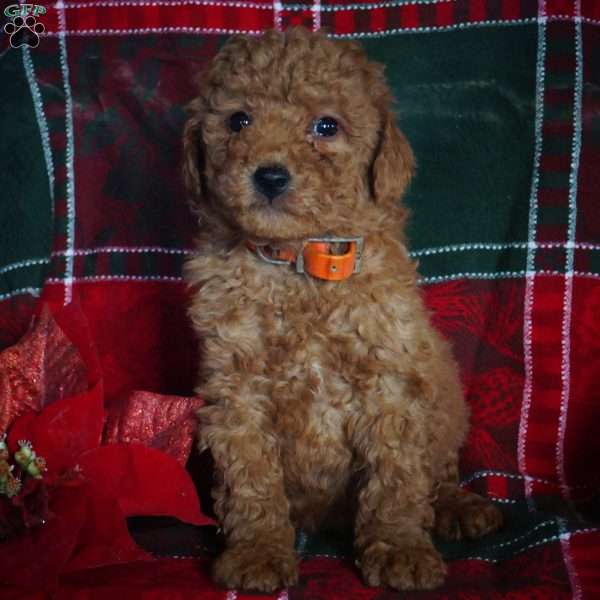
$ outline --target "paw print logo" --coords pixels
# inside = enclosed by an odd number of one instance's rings
[[[10,37],[10,45],[14,48],[18,48],[22,46],[27,46],[34,48],[38,46],[39,42],[39,35],[45,31],[44,25],[36,20],[34,16],[30,15],[25,18],[18,16],[11,21],[5,24],[4,30]]]

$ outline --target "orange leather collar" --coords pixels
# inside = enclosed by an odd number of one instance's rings
[[[297,273],[306,273],[316,278],[331,281],[340,281],[349,278],[352,274],[360,271],[363,244],[363,238],[345,238],[328,237],[307,239],[304,243],[301,252],[297,254],[290,248],[274,248],[267,244],[257,244],[249,241],[245,243],[253,253],[266,262],[273,264],[283,264],[294,265]],[[345,254],[337,255],[331,254],[330,248],[333,243],[345,243],[349,246]]]

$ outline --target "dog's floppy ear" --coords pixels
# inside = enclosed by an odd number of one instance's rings
[[[203,177],[204,160],[203,143],[201,133],[201,122],[203,109],[203,105],[201,99],[195,99],[187,106],[190,116],[184,127],[183,140],[183,163],[182,167],[185,186],[192,199],[196,201],[200,199],[203,195]]]
[[[376,203],[383,205],[397,203],[411,180],[415,170],[415,159],[409,143],[397,126],[394,114],[385,109],[379,143],[371,169],[371,183],[373,195]]]

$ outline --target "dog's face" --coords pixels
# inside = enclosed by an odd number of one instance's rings
[[[294,240],[325,235],[362,235],[365,227],[381,218],[386,209],[398,201],[409,180],[413,167],[412,154],[390,111],[391,98],[379,65],[369,63],[361,47],[352,42],[333,41],[302,29],[295,29],[284,33],[270,32],[259,38],[234,38],[224,46],[201,81],[201,95],[190,104],[191,113],[184,136],[184,174],[188,188],[198,201],[219,214],[250,238],[270,241]]]

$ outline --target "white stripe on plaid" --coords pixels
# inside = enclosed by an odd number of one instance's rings
[[[204,0],[129,0],[105,1],[101,0],[96,2],[83,3],[77,2],[64,2],[64,9],[111,8],[129,7],[166,6],[172,7],[181,6],[200,6],[228,8],[247,8],[261,10],[272,10],[274,4],[248,1]],[[395,8],[431,4],[437,5],[457,2],[455,0],[389,0],[373,3],[333,4],[321,5],[320,12],[357,11],[367,11],[384,8]],[[579,16],[575,17],[565,14],[559,14],[548,17],[549,20],[578,20],[582,22],[593,24],[600,24],[600,21],[587,17]],[[308,8],[306,4],[290,4],[285,5],[285,11],[304,11]]]
[[[581,242],[536,242],[534,240],[526,242],[508,242],[504,243],[480,242],[457,244],[419,249],[411,251],[410,255],[414,257],[427,256],[437,254],[474,251],[492,251],[516,249],[523,249],[534,250],[538,249],[569,248],[600,251],[600,244],[596,244]],[[536,163],[539,168],[539,156]]]
[[[571,21],[577,23],[583,23],[595,25],[600,25],[600,20],[594,19],[587,17],[580,16],[562,15],[552,15],[548,17],[548,21]]]
[[[477,280],[489,280],[500,279],[521,278],[525,277],[527,280],[531,279],[532,274],[523,270],[521,271],[487,272],[463,272],[449,275],[425,277],[420,278],[419,284],[434,284],[462,279]],[[572,277],[600,279],[600,273],[573,271],[571,273]],[[535,274],[536,277],[543,276],[565,277],[565,273],[560,271],[539,270]]]
[[[441,246],[424,248],[410,251],[410,255],[413,257],[428,256],[437,254],[454,253],[462,253],[470,251],[494,251],[512,249],[525,249],[529,246],[527,242],[488,243],[484,242],[474,242],[472,243],[466,243]]]
[[[31,95],[42,144],[42,148],[47,172],[50,198],[52,202],[52,209],[54,212],[54,168],[50,140],[48,125],[46,120],[42,98],[35,74],[33,62],[31,56],[31,48],[25,44],[22,47],[22,59]]]
[[[168,27],[153,27],[124,29],[114,28],[110,29],[104,28],[73,30],[64,30],[64,36],[134,35],[178,33],[201,34],[215,34],[232,35],[236,34],[253,35],[261,35],[265,32],[260,30],[225,29],[219,28],[170,26]],[[344,34],[329,33],[328,37],[343,39],[362,39],[377,38],[395,35],[421,33],[442,32],[486,27],[527,25],[539,22],[536,17],[522,19],[506,20],[476,21],[446,26],[432,27],[420,27],[401,29],[392,29],[375,32],[363,32]],[[578,19],[565,15],[546,19],[556,21],[576,21],[600,26],[600,20],[595,20],[583,18]],[[274,2],[274,27],[281,29],[282,25],[281,11],[285,8],[279,2]],[[47,32],[41,35],[52,37],[60,36],[60,32]]]
[[[559,541],[567,535],[569,539],[575,535],[595,533],[600,532],[600,528],[582,528],[574,531],[562,534],[550,536],[542,539],[535,543],[528,545],[527,547],[515,549],[514,553],[520,553],[533,548],[549,543]],[[539,529],[541,524],[516,538],[513,538],[495,546],[491,546],[491,548],[510,546],[521,538],[525,537],[532,533],[535,529]],[[497,563],[506,560],[503,558],[498,559],[479,556],[470,556],[459,560],[478,560],[491,563]],[[318,558],[341,559],[345,557],[342,555],[326,554],[311,554],[309,558]],[[542,524],[553,523],[558,524],[557,521],[550,521]]]
[[[327,12],[368,10],[387,8],[393,8],[429,4],[443,4],[454,3],[458,0],[392,0],[390,1],[379,2],[370,4],[366,3],[342,4],[333,4],[323,5],[321,9],[323,12]]]
[[[40,258],[36,259],[27,259],[22,261],[11,263],[0,268],[0,274],[3,274],[12,271],[39,265],[47,264],[51,261],[46,258]]]
[[[323,8],[321,4],[321,0],[313,0],[312,10],[313,18],[313,31],[319,31],[321,28],[321,12]]]
[[[64,4],[66,9],[107,8],[161,6],[213,6],[225,8],[247,8],[271,10],[273,4],[241,1],[209,0],[129,0],[101,1],[87,3],[69,2]],[[391,0],[372,4],[365,3],[347,4],[333,4],[321,6],[320,11],[325,12],[331,12],[347,10],[367,10],[383,8],[391,8],[415,5],[453,3],[457,0]],[[285,4],[285,10],[296,11],[303,11],[307,10],[307,5],[297,4]]]
[[[535,285],[535,263],[536,237],[540,162],[541,162],[544,109],[546,34],[545,1],[539,3],[538,26],[538,41],[536,67],[535,128],[534,160],[530,196],[528,231],[528,249],[526,263],[527,274],[525,288],[523,335],[524,359],[524,378],[523,395],[518,435],[517,450],[518,468],[524,479],[524,489],[530,511],[534,509],[532,497],[532,482],[527,473],[526,456],[526,449],[529,415],[531,406],[533,387],[533,351],[532,347],[533,331],[533,309]]]
[[[122,29],[96,29],[74,30],[65,30],[64,36],[78,36],[127,35],[158,34],[179,33],[233,35],[237,34],[261,36],[264,32],[260,30],[223,29],[217,28],[191,27],[175,26],[170,27],[157,27]],[[55,37],[60,36],[60,32],[47,32],[42,35],[50,37]]]
[[[473,473],[461,481],[460,485],[465,486],[480,478],[493,477],[501,477],[514,480],[523,480],[524,476],[519,474],[490,470],[481,470]],[[556,482],[545,479],[532,476],[528,476],[529,479],[546,485],[557,485]],[[573,489],[591,489],[592,486],[583,484],[581,485],[569,486]]]
[[[563,498],[571,504],[571,496],[566,479],[564,449],[570,396],[570,347],[573,289],[574,245],[576,236],[577,190],[581,143],[582,96],[583,74],[583,55],[581,21],[576,19],[574,30],[575,60],[573,112],[574,127],[573,131],[568,201],[569,212],[568,217],[567,240],[570,246],[567,250],[564,297],[563,304],[561,375],[562,387],[556,451],[556,468],[561,491]],[[561,537],[561,546],[563,557],[568,573],[574,600],[581,600],[582,593],[577,572],[572,557],[570,546],[570,536],[565,532]],[[575,5],[576,17],[581,17],[581,0],[576,0]],[[562,532],[566,529],[565,521],[558,519]]]
[[[129,282],[133,281],[138,282],[171,282],[178,283],[183,282],[183,277],[179,276],[162,276],[158,275],[154,276],[150,275],[145,276],[127,275],[95,275],[97,276],[71,277],[71,283],[89,283],[112,282]],[[50,284],[64,284],[65,280],[61,278],[48,278],[45,283]]]
[[[551,519],[538,524],[533,527],[527,531],[523,534],[511,539],[504,542],[488,546],[486,546],[486,550],[491,550],[500,548],[504,548],[526,539],[534,533],[539,530],[547,527],[551,525],[555,527],[557,523],[555,519]]]
[[[573,534],[579,532],[568,532],[565,519],[559,518],[557,520],[559,527],[560,535],[559,537],[563,554],[563,558],[568,575],[571,587],[573,600],[582,600],[582,591],[578,575],[573,562],[570,546],[570,539]]]
[[[26,287],[24,288],[16,289],[4,294],[0,294],[0,301],[6,300],[20,295],[31,295],[35,297],[39,297],[42,291],[40,288],[32,287]]]
[[[130,253],[139,254],[146,253],[150,254],[157,253],[175,255],[191,255],[194,251],[191,249],[183,249],[154,246],[144,247],[121,247],[111,246],[109,247],[101,247],[85,249],[77,249],[68,253],[73,256],[84,256],[108,253]],[[32,258],[8,264],[0,267],[0,274],[24,268],[51,263],[49,258]],[[68,251],[55,251],[51,253],[51,257],[62,256],[66,255]]]
[[[421,33],[442,32],[496,26],[513,26],[531,24],[536,23],[538,19],[535,17],[521,19],[507,20],[474,21],[444,26],[433,26],[409,28],[397,28],[373,32],[363,32],[343,34],[330,34],[330,37],[345,39],[366,39],[383,37],[391,35],[397,35],[417,33]]]
[[[240,1],[235,1],[231,2],[215,0],[158,0],[146,1],[130,0],[128,1],[102,1],[85,3],[69,2],[64,2],[64,9],[71,9],[104,8],[124,8],[129,7],[133,8],[144,7],[156,7],[165,6],[169,7],[186,6],[202,6],[230,8],[246,8],[271,10],[273,7],[272,3],[263,3]]]
[[[175,254],[193,254],[193,249],[163,247],[159,246],[135,246],[131,247],[119,246],[105,246],[107,247],[83,248],[74,250],[72,254],[75,256],[80,256],[107,253],[152,253]],[[65,255],[64,251],[52,252],[52,255]]]
[[[512,555],[513,556],[517,554],[525,552],[534,548],[558,541],[562,543],[564,536],[563,534],[560,535],[548,537],[522,548],[515,549]],[[501,562],[506,559],[500,558],[500,559],[478,556],[470,556],[460,560],[477,560],[494,564]],[[569,538],[576,534],[589,533],[597,533],[600,529],[587,529],[572,532],[568,534]],[[581,600],[582,597],[573,595],[573,599],[577,598]]]
[[[65,163],[66,169],[67,236],[65,256],[65,306],[72,301],[72,286],[74,262],[73,252],[75,244],[75,185],[74,162],[74,142],[73,109],[71,90],[69,79],[69,71],[66,38],[66,22],[64,4],[60,0],[54,5],[58,12],[60,60],[65,98],[65,127],[67,142]]]
[[[501,271],[499,272],[462,272],[453,274],[438,276],[421,277],[419,280],[419,284],[433,284],[463,279],[489,280],[513,278],[521,278],[525,276],[526,272],[524,271]]]
[[[282,17],[282,13],[283,7],[279,0],[273,0],[272,6],[273,10],[274,28],[279,31],[281,31],[283,27]]]
[[[568,217],[566,265],[562,331],[562,362],[561,375],[562,385],[558,435],[556,448],[557,472],[563,496],[566,500],[570,500],[570,493],[566,478],[564,449],[567,425],[570,394],[570,347],[573,289],[574,250],[576,235],[578,177],[581,147],[583,68],[582,28],[581,23],[576,21],[574,34],[575,40],[575,61],[573,112],[573,118],[574,126],[572,144],[572,154],[569,178],[569,213]],[[581,0],[575,2],[576,15],[581,15]]]

